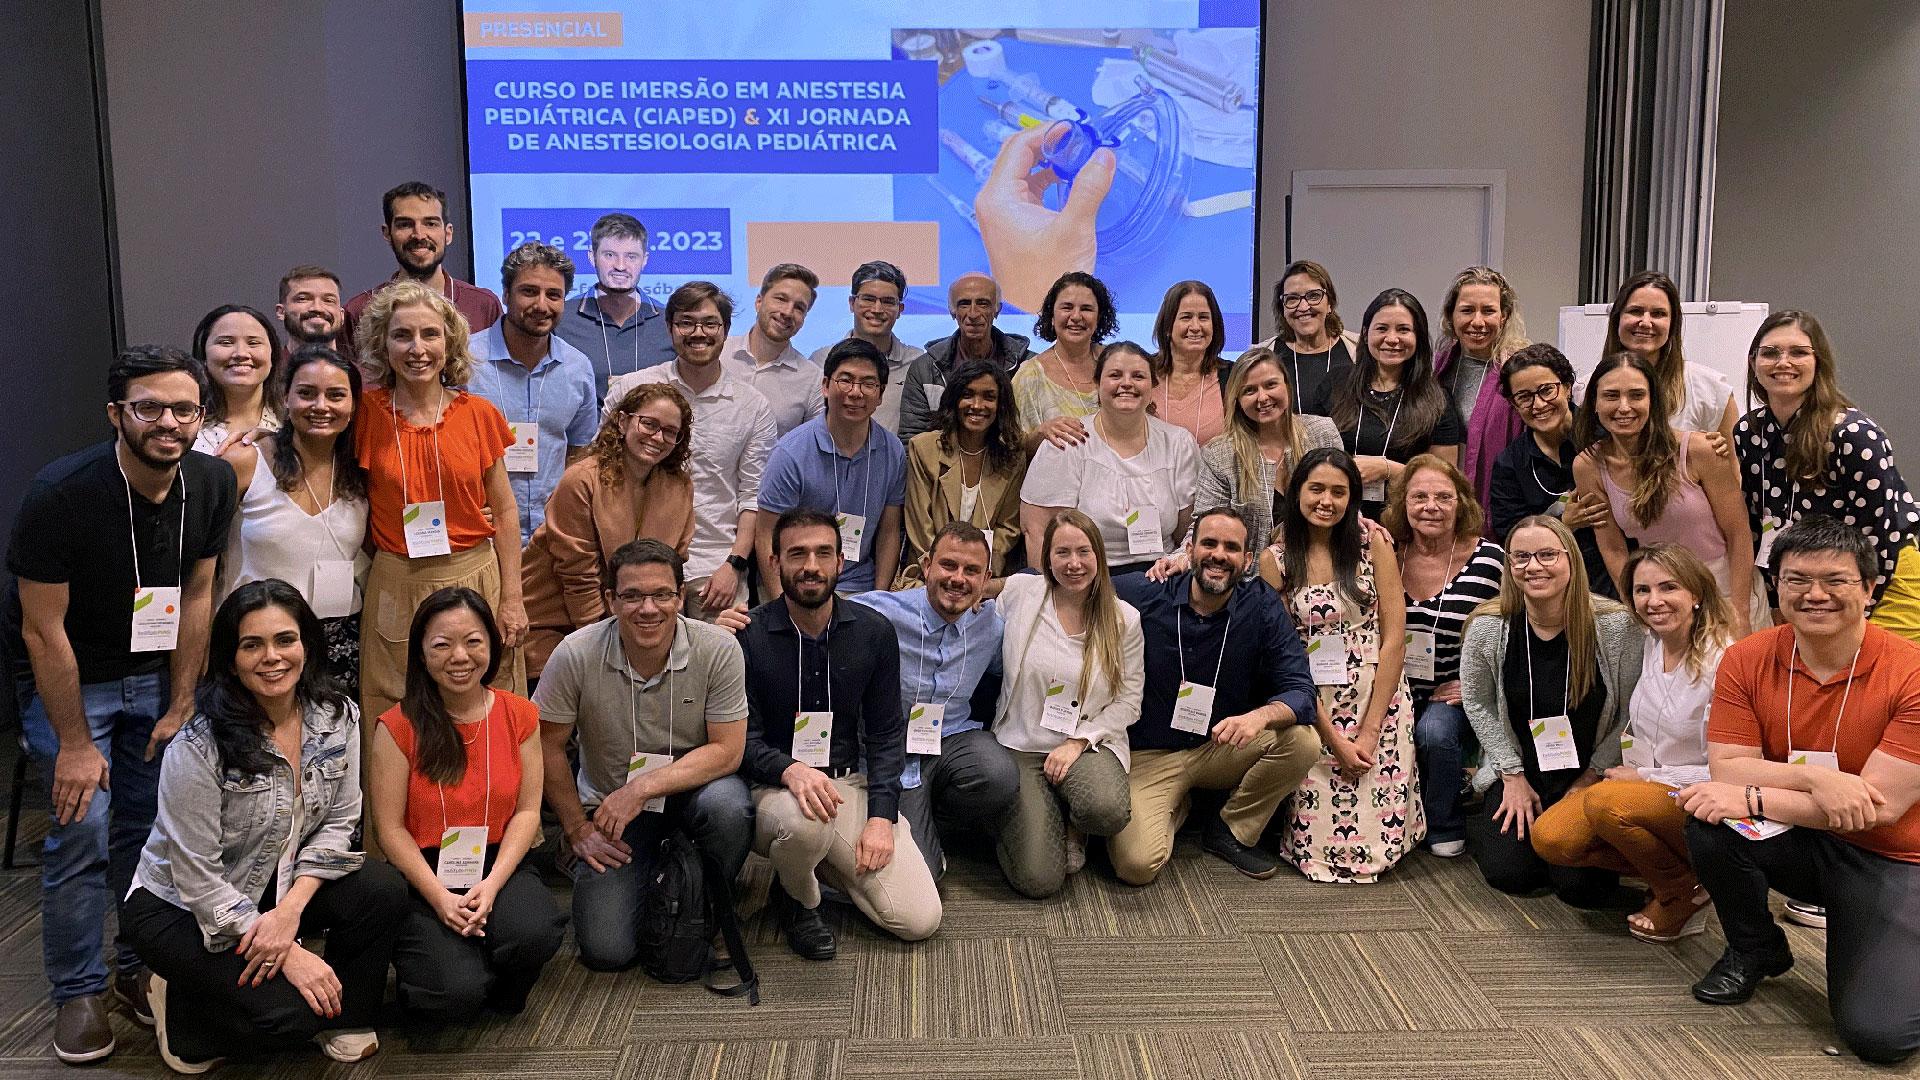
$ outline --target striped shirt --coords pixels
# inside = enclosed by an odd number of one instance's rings
[[[1430,681],[1408,678],[1408,685],[1417,698],[1424,699],[1436,686],[1459,679],[1459,659],[1462,631],[1469,616],[1482,602],[1498,598],[1505,565],[1503,550],[1491,541],[1481,538],[1462,567],[1436,596],[1423,600],[1407,597],[1406,627],[1410,631],[1428,631],[1434,634],[1436,679]]]

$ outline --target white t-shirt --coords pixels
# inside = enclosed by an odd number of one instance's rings
[[[1719,432],[1726,407],[1732,396],[1732,388],[1723,375],[1713,369],[1694,362],[1684,362],[1684,398],[1673,414],[1670,422],[1677,431]]]
[[[1099,527],[1109,566],[1155,560],[1177,549],[1181,537],[1176,532],[1180,514],[1193,506],[1198,474],[1198,456],[1193,437],[1184,430],[1149,416],[1147,447],[1131,458],[1121,458],[1099,434],[1095,413],[1086,419],[1087,441],[1062,451],[1046,441],[1040,444],[1021,488],[1022,502],[1038,506],[1079,508]],[[1159,514],[1161,542],[1156,551],[1134,553],[1128,541],[1127,515],[1143,507]]]

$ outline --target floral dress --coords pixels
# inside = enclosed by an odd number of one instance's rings
[[[1354,784],[1338,772],[1335,755],[1323,745],[1320,758],[1291,797],[1284,853],[1305,876],[1314,881],[1372,883],[1425,838],[1426,822],[1416,777],[1411,698],[1403,675],[1382,724],[1375,768]],[[1315,635],[1339,635],[1346,641],[1347,677],[1345,684],[1318,686],[1319,708],[1338,732],[1350,735],[1357,731],[1370,701],[1378,659],[1380,629],[1377,603],[1368,603],[1362,611],[1331,582],[1282,591],[1303,640],[1310,643]],[[1363,595],[1377,596],[1371,552],[1364,548],[1357,578]]]

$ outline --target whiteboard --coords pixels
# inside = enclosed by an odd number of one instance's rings
[[[1755,333],[1770,311],[1767,304],[1719,301],[1682,303],[1682,337],[1685,360],[1710,367],[1721,373],[1733,388],[1737,410],[1743,413],[1752,407],[1747,394],[1747,353]],[[1570,360],[1576,374],[1576,385],[1582,387],[1605,350],[1609,305],[1604,303],[1560,307],[1557,345]]]

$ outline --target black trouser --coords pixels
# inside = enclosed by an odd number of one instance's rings
[[[1732,953],[1753,958],[1776,955],[1788,949],[1787,939],[1768,908],[1768,889],[1827,909],[1827,990],[1834,1023],[1843,1041],[1863,1059],[1875,1063],[1899,1063],[1920,1048],[1920,864],[1901,862],[1869,852],[1826,831],[1799,827],[1759,842],[1746,839],[1725,826],[1693,820],[1687,823],[1687,837],[1695,872],[1712,897]]]
[[[384,993],[386,974],[406,904],[407,888],[399,873],[386,864],[369,860],[362,869],[322,884],[302,912],[300,935],[325,933],[324,957],[341,984],[341,1014],[332,1020],[318,1015],[282,973],[257,987],[236,985],[248,962],[231,949],[208,952],[193,914],[140,888],[121,907],[122,928],[145,963],[167,982],[167,1032],[171,1053],[189,1062],[277,1049],[307,1042],[324,1030],[374,1028]]]
[[[1619,884],[1619,873],[1590,867],[1565,867],[1549,864],[1536,853],[1531,843],[1531,828],[1525,838],[1503,831],[1493,816],[1502,803],[1504,781],[1502,777],[1487,790],[1482,814],[1467,821],[1469,849],[1487,884],[1504,893],[1526,895],[1550,886],[1563,901],[1582,907],[1607,897]],[[1541,776],[1532,783],[1542,802],[1542,811],[1558,802],[1581,774],[1581,770],[1565,770],[1566,778]]]
[[[939,756],[921,756],[920,785],[901,792],[900,812],[910,824],[913,837],[935,881],[944,874],[945,858],[939,830],[975,829],[995,837],[1019,793],[1019,772],[1013,755],[986,729],[976,729],[943,737]]]
[[[559,949],[567,919],[540,878],[523,862],[500,889],[481,937],[462,937],[444,925],[424,898],[410,887],[408,909],[392,955],[400,1003],[418,1018],[443,1022],[469,1020],[485,1005],[508,1014],[518,1013],[546,963]],[[438,851],[422,850],[431,868]]]

